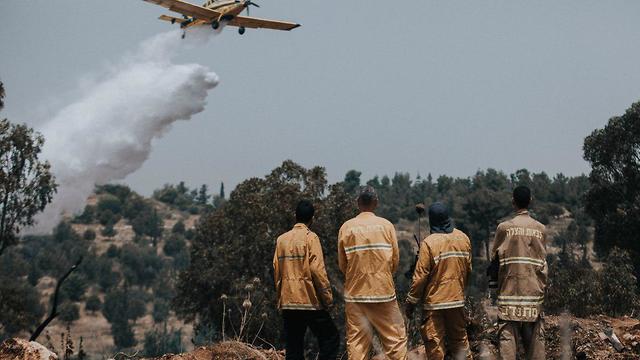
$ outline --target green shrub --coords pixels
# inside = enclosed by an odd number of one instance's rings
[[[84,239],[90,241],[91,241],[95,240],[96,236],[96,232],[92,229],[88,229],[84,231],[83,237]]]
[[[85,308],[86,310],[94,313],[101,310],[102,308],[102,303],[100,299],[97,295],[91,295],[87,300],[85,304]]]
[[[102,236],[108,237],[112,237],[116,235],[117,233],[117,232],[114,227],[113,224],[110,223],[103,227],[103,228],[101,231]]]
[[[66,297],[73,301],[80,301],[83,297],[86,291],[88,286],[87,280],[83,275],[76,273],[72,273],[62,285],[62,289],[64,292]]]
[[[70,302],[65,302],[60,305],[58,310],[59,312],[59,319],[65,323],[70,324],[75,321],[79,319],[79,307],[77,304]]]
[[[123,204],[121,200],[117,197],[113,195],[109,194],[101,195],[97,205],[97,210],[100,214],[108,210],[114,214],[121,214],[123,209]]]
[[[115,258],[119,256],[120,254],[120,250],[115,244],[111,244],[108,248],[105,254],[108,258]]]
[[[169,316],[170,308],[168,302],[162,299],[157,299],[154,303],[152,315],[155,323],[161,323],[167,320]]]
[[[173,234],[166,240],[163,249],[164,253],[168,256],[172,256],[172,257],[186,249],[186,241],[182,236],[177,234]]]
[[[627,251],[614,247],[606,258],[600,275],[602,287],[602,299],[604,312],[611,316],[631,315],[638,307],[639,298],[638,295],[638,284],[636,276],[634,274],[634,267],[630,255]]]
[[[82,213],[79,215],[75,217],[74,222],[84,224],[89,224],[93,223],[96,217],[96,207],[91,205],[86,205]]]
[[[178,354],[184,351],[181,338],[182,335],[181,330],[171,330],[167,331],[166,327],[162,330],[153,330],[145,333],[143,355],[147,357],[157,357],[166,354]]]
[[[172,228],[172,233],[177,234],[184,234],[186,230],[186,228],[184,223],[181,219],[180,221],[176,222]]]

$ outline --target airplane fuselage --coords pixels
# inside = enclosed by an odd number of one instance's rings
[[[243,2],[235,0],[220,1],[208,0],[201,6],[209,9],[214,10],[222,14],[220,16],[217,20],[218,22],[223,21],[228,21],[232,20],[236,16],[238,15],[248,6]]]

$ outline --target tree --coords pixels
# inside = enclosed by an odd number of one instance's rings
[[[59,319],[69,325],[75,321],[79,319],[79,309],[78,305],[72,302],[66,302],[61,305],[59,311]]]
[[[110,194],[105,194],[100,196],[100,200],[98,201],[97,208],[98,212],[101,213],[105,211],[109,211],[115,215],[120,215],[123,211],[123,204],[121,200],[117,196]]]
[[[124,349],[132,347],[136,345],[135,335],[131,325],[126,318],[121,319],[117,319],[111,323],[111,330],[116,348],[120,349]]]
[[[613,248],[607,257],[604,263],[601,276],[604,311],[611,316],[631,315],[637,311],[639,306],[638,284],[637,279],[634,273],[633,263],[628,252],[617,248]]]
[[[83,238],[86,240],[91,241],[95,240],[96,236],[96,232],[92,229],[87,229],[83,234]]]
[[[155,323],[160,323],[164,322],[168,319],[169,315],[170,308],[168,302],[162,299],[157,299],[153,305],[153,309],[152,316]]]
[[[138,314],[139,301],[135,301],[135,303],[132,307],[132,300],[135,300],[134,297],[130,297],[129,289],[125,288],[114,288],[106,294],[102,312],[111,325],[112,333],[116,347],[120,349],[133,347],[136,343],[131,324],[129,322],[132,316],[135,318],[139,317]]]
[[[309,199],[314,203],[318,215],[311,227],[323,241],[325,260],[331,278],[338,280],[336,235],[341,224],[355,214],[355,200],[345,192],[341,184],[329,187],[329,194],[325,195],[327,184],[325,169],[319,167],[306,169],[291,161],[286,161],[264,178],[254,178],[244,181],[236,187],[223,207],[203,216],[196,230],[196,234],[191,247],[192,261],[179,277],[176,287],[177,294],[172,308],[189,321],[198,320],[198,324],[221,324],[223,305],[219,299],[224,294],[235,294],[239,284],[245,284],[258,277],[265,283],[271,283],[273,245],[277,236],[294,226],[293,209],[301,198]],[[255,301],[252,310],[259,314],[264,312],[270,320],[278,317],[273,305],[275,297],[273,286],[254,286]],[[260,337],[276,341],[280,330],[275,321],[265,322]],[[248,331],[254,334],[261,323],[254,321],[248,324]],[[230,321],[238,321],[239,312],[232,310]]]
[[[344,187],[346,192],[349,193],[355,194],[358,190],[360,186],[360,177],[362,173],[358,171],[354,170],[349,170],[346,174],[344,180]]]
[[[166,239],[163,249],[165,255],[170,256],[174,256],[182,251],[186,249],[186,242],[181,234],[174,234]]]
[[[4,102],[5,92],[4,87],[2,82],[0,80],[0,110],[2,110],[4,106]]]
[[[145,333],[144,341],[143,356],[151,358],[159,357],[165,354],[177,354],[183,352],[184,348],[181,339],[182,335],[181,330],[172,330],[168,331],[166,326],[161,330],[153,330]]]
[[[226,200],[225,195],[225,189],[223,181],[220,186],[219,194],[218,195],[213,197],[213,204],[214,208],[218,208],[222,206],[224,204]]]
[[[117,233],[117,229],[116,231],[113,225],[114,224],[109,223],[102,229],[101,234],[106,237],[112,237],[116,235]]]
[[[91,224],[95,220],[96,214],[96,206],[92,205],[86,205],[82,213],[79,215],[75,217],[74,222],[84,224]]]
[[[36,288],[21,279],[18,274],[10,275],[4,272],[5,268],[0,275],[0,339],[7,337],[11,337],[22,331],[31,329],[37,326],[38,322],[44,314],[44,309],[40,301],[40,296]]]
[[[206,205],[211,197],[208,193],[208,188],[206,184],[203,184],[200,188],[197,194],[196,201],[199,205]]]
[[[67,280],[62,287],[63,291],[68,298],[73,301],[80,301],[83,297],[88,287],[87,279],[83,275],[77,274],[72,274]]]
[[[132,222],[132,226],[134,231],[137,235],[142,236],[146,235],[152,238],[153,246],[155,247],[157,243],[157,240],[162,234],[164,222],[160,216],[155,208],[152,208],[140,214],[134,218]]]
[[[0,255],[9,246],[16,244],[18,240],[17,236],[23,228],[34,224],[34,216],[43,210],[51,201],[56,189],[55,179],[50,170],[50,164],[40,159],[44,137],[25,125],[11,124],[6,118],[0,122]]]
[[[101,310],[102,308],[102,303],[100,299],[97,295],[91,295],[87,300],[85,305],[85,309],[90,312],[94,313]]]
[[[508,180],[505,174],[489,168],[486,172],[479,171],[475,176],[470,191],[465,196],[462,207],[464,212],[463,218],[460,220],[460,224],[469,235],[475,244],[484,244],[485,254],[488,261],[490,256],[489,243],[491,239],[491,234],[496,228],[499,219],[508,214],[511,208],[509,200],[510,196],[508,190]],[[477,255],[479,246],[474,246]]]
[[[176,222],[172,228],[172,233],[175,234],[180,234],[184,235],[186,231],[186,228],[184,223],[181,219],[180,221]]]
[[[640,268],[640,243],[637,239],[640,232],[640,102],[635,102],[623,115],[612,117],[604,128],[595,130],[584,139],[584,157],[591,165],[592,169],[589,177],[590,187],[586,196],[586,211],[595,220],[595,245],[598,250],[605,253],[614,247],[618,247],[628,250],[634,260],[637,274]]]

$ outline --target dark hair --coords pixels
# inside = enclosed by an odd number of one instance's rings
[[[531,192],[529,188],[525,186],[517,186],[513,191],[513,198],[516,206],[520,209],[524,209],[528,208],[531,201]]]
[[[375,203],[377,202],[378,198],[377,194],[375,190],[372,186],[365,186],[361,191],[359,195],[357,200],[358,204],[362,205],[366,207],[370,207]]]
[[[300,200],[296,207],[296,222],[301,223],[306,223],[310,222],[314,215],[315,210],[313,205],[310,201],[306,200]]]

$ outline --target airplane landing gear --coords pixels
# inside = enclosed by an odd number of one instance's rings
[[[184,31],[183,32],[181,36],[182,39],[185,39],[186,35],[186,30]]]
[[[238,31],[240,35],[243,35],[244,34],[246,29],[244,28],[246,27],[239,27]]]
[[[217,20],[213,20],[211,24],[211,27],[215,30],[217,30],[220,26],[220,22]]]

